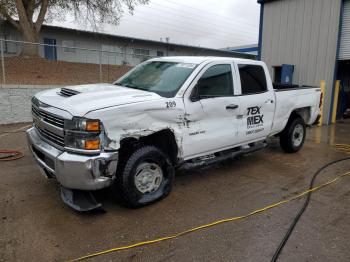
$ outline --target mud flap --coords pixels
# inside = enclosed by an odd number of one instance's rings
[[[102,208],[102,204],[97,202],[91,192],[87,191],[80,190],[70,189],[63,187],[61,187],[61,197],[64,203],[65,203],[72,208],[76,210],[81,212],[85,212],[94,210]]]

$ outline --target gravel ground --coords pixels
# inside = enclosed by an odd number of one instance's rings
[[[49,85],[72,84],[94,83],[99,82],[113,82],[132,68],[131,66],[117,65],[102,65],[102,79],[100,79],[100,69],[99,64],[82,63],[59,61],[51,61],[41,58],[10,57],[11,58],[5,58],[5,64],[6,84],[38,85]]]
[[[243,214],[294,195],[306,189],[314,172],[324,163],[346,156],[332,147],[334,143],[350,143],[350,123],[341,123],[334,126],[309,129],[304,149],[295,154],[286,154],[281,151],[277,141],[273,140],[269,148],[250,154],[238,159],[228,161],[205,168],[178,172],[172,193],[162,201],[144,208],[134,210],[123,208],[112,199],[112,192],[105,190],[97,193],[97,197],[102,203],[107,213],[80,214],[70,209],[60,199],[58,185],[53,181],[46,181],[39,172],[26,147],[25,133],[21,132],[4,136],[0,134],[0,148],[10,148],[24,151],[25,158],[10,162],[0,162],[0,261],[62,261],[105,249],[151,239],[170,234],[219,219]],[[91,259],[91,261],[269,261],[274,251],[303,201],[298,200],[243,220],[224,224],[187,235],[177,239],[145,247],[108,254]],[[300,221],[280,257],[280,261],[349,261],[350,253],[349,245],[350,241],[350,178],[346,177],[340,181],[313,194],[309,207]],[[329,169],[320,175],[315,184],[322,183],[344,172],[349,170],[350,163],[346,162]],[[18,128],[24,125],[0,126],[0,133]]]

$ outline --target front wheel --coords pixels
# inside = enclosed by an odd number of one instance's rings
[[[135,208],[145,206],[163,198],[169,194],[171,190],[174,178],[174,168],[168,156],[155,146],[143,146],[133,152],[123,164],[117,175],[114,186],[114,190],[123,204],[129,207]]]
[[[304,120],[300,117],[296,117],[288,121],[287,125],[280,135],[280,143],[281,147],[285,152],[290,153],[294,153],[300,150],[304,144],[306,132],[306,126]]]

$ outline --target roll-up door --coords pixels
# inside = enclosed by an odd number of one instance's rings
[[[343,11],[343,15],[341,25],[341,34],[339,56],[339,60],[350,60],[350,0],[345,0],[344,2]]]

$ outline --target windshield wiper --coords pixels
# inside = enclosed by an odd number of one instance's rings
[[[129,84],[120,84],[118,83],[116,84],[121,86],[130,88],[144,90],[136,86]]]
[[[116,85],[120,85],[121,86],[130,88],[144,91],[153,93],[158,94],[157,92],[151,90],[145,89],[129,84],[122,84],[116,83]]]

